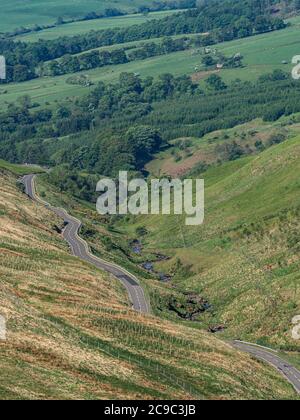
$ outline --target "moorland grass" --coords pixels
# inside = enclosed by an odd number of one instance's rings
[[[0,230],[1,234],[0,255],[1,292],[0,296],[1,312],[7,319],[8,335],[7,340],[0,343],[0,398],[5,399],[123,399],[218,398],[288,399],[296,397],[292,387],[273,369],[251,359],[248,355],[240,353],[207,333],[151,316],[143,316],[131,310],[126,293],[117,280],[70,255],[67,245],[52,227],[62,222],[41,206],[35,204],[16,188],[16,178],[8,173],[2,173],[1,177]]]
[[[153,216],[133,218],[128,224],[120,223],[117,227],[133,237],[137,228],[142,225],[150,233],[143,239],[146,251],[153,250],[172,256],[171,260],[157,265],[157,271],[169,271],[177,258],[193,272],[186,278],[177,276],[174,281],[177,286],[200,292],[213,304],[214,310],[213,320],[207,315],[207,326],[213,322],[227,325],[225,335],[254,341],[263,338],[265,343],[288,349],[290,345],[297,346],[291,335],[291,319],[299,313],[299,271],[297,267],[299,263],[299,222],[300,200],[298,175],[299,171],[300,136],[273,147],[263,153],[213,167],[203,174],[206,184],[206,212],[204,225],[197,227],[185,227],[185,218],[180,216],[162,217]]]

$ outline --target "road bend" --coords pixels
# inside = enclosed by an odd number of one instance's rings
[[[277,355],[277,352],[270,349],[255,345],[256,344],[247,343],[239,341],[235,341],[231,344],[237,349],[252,355],[256,358],[261,360],[276,368],[293,386],[298,394],[300,394],[300,371],[296,368],[283,359]]]
[[[126,289],[135,310],[145,314],[150,313],[150,307],[148,303],[143,290],[135,276],[130,273],[126,270],[116,265],[101,259],[93,255],[90,251],[87,243],[78,235],[82,224],[78,219],[68,214],[66,210],[62,208],[53,207],[48,203],[39,198],[36,193],[34,180],[36,175],[27,175],[22,178],[25,188],[26,194],[33,200],[43,205],[65,221],[66,226],[63,232],[63,237],[68,243],[74,256],[78,257],[94,266],[111,274],[115,277],[120,280]],[[234,348],[247,353],[269,364],[279,371],[293,386],[298,394],[300,394],[300,374],[299,370],[278,356],[275,351],[249,343],[238,341],[234,341],[232,344]]]
[[[93,255],[89,249],[88,243],[79,236],[79,232],[82,225],[81,221],[70,215],[68,213],[65,209],[54,207],[37,196],[35,188],[35,175],[26,175],[21,179],[25,186],[25,192],[32,200],[43,205],[64,220],[65,225],[66,225],[63,231],[63,237],[68,243],[71,249],[73,255],[89,263],[102,270],[111,274],[119,280],[123,284],[126,289],[134,309],[139,312],[146,314],[150,313],[150,308],[143,289],[134,275],[119,266],[103,260]]]

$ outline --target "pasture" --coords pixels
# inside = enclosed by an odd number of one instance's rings
[[[109,8],[116,8],[129,13],[134,13],[138,7],[146,3],[140,0],[87,0],[83,1],[79,0],[67,0],[63,1],[55,0],[1,0],[1,12],[5,19],[1,19],[0,24],[0,32],[6,32],[11,31],[22,26],[28,27],[32,27],[36,24],[41,25],[47,25],[52,24],[56,21],[58,17],[62,17],[67,20],[81,17],[92,11],[99,13]]]
[[[16,39],[28,42],[37,42],[39,39],[48,40],[54,39],[60,36],[73,36],[88,32],[92,30],[97,31],[119,27],[121,28],[144,23],[153,19],[160,19],[178,11],[166,11],[149,13],[148,15],[138,14],[133,14],[117,17],[111,17],[78,22],[64,24],[57,27],[47,29],[37,32],[35,32],[18,36]]]
[[[245,67],[236,69],[224,69],[219,73],[227,83],[238,78],[244,80],[254,80],[261,75],[271,72],[275,69],[282,69],[289,73],[292,68],[291,60],[294,55],[300,54],[299,46],[300,40],[299,19],[293,19],[292,26],[280,31],[258,35],[254,37],[246,38],[219,44],[215,48],[227,56],[240,52],[243,56]],[[88,75],[94,84],[100,81],[109,82],[114,82],[122,72],[136,72],[142,77],[152,76],[156,77],[161,74],[168,72],[178,76],[183,74],[194,75],[196,66],[203,70],[201,63],[202,55],[192,50],[186,50],[130,63],[104,67],[83,72]],[[32,100],[42,105],[67,98],[83,95],[93,88],[67,84],[66,81],[70,75],[53,77],[46,77],[18,84],[1,85],[0,90],[0,106],[4,107],[13,102],[19,97],[25,95],[31,96]],[[284,60],[289,64],[281,64]]]

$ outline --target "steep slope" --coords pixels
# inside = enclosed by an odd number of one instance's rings
[[[61,222],[46,210],[30,201],[16,186],[16,178],[6,172],[1,171],[0,230],[1,234],[0,251],[0,297],[1,315],[7,318],[7,341],[0,341],[0,398],[52,399],[57,398],[226,398],[294,398],[294,393],[291,387],[272,369],[252,360],[249,356],[237,352],[227,345],[207,334],[150,316],[145,317],[130,310],[125,292],[116,280],[70,256],[66,245],[57,231]]]
[[[171,271],[179,257],[182,269],[178,271],[173,281],[177,286],[192,291],[199,292],[209,300],[215,310],[201,318],[204,325],[225,324],[228,336],[260,341],[287,349],[299,350],[299,343],[292,338],[292,318],[300,313],[299,266],[300,249],[299,238],[300,186],[299,182],[300,164],[300,136],[269,149],[257,156],[252,156],[210,168],[204,175],[206,183],[206,215],[204,225],[197,227],[186,227],[182,217],[164,217],[140,218],[133,220],[129,227],[122,225],[122,229],[132,235],[137,228],[143,226],[149,233],[144,240],[145,251],[155,250],[172,256],[172,260],[158,264],[157,271]]]

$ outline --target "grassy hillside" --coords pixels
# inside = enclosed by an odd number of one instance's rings
[[[70,256],[67,246],[53,227],[62,223],[45,209],[32,203],[16,188],[16,178],[1,170],[0,243],[1,312],[7,319],[8,336],[6,341],[0,341],[0,399],[28,399],[155,398],[294,398],[294,392],[284,379],[272,369],[252,360],[249,356],[237,352],[228,345],[207,334],[150,316],[144,317],[129,310],[126,294],[120,284],[114,279]]]
[[[174,177],[187,176],[193,170],[193,176],[204,176],[206,184],[206,221],[204,226],[187,228],[181,217],[126,217],[123,221],[114,220],[110,223],[95,212],[95,206],[91,203],[87,204],[55,191],[40,177],[38,183],[39,191],[51,202],[62,204],[84,221],[84,234],[96,253],[107,259],[112,259],[136,272],[139,277],[152,278],[141,268],[142,262],[155,260],[154,254],[170,255],[171,260],[154,263],[155,271],[176,276],[168,287],[168,292],[180,291],[176,298],[182,298],[181,291],[194,292],[206,298],[213,306],[213,310],[203,314],[193,326],[206,329],[212,326],[221,324],[226,326],[225,336],[241,338],[287,349],[297,349],[297,344],[291,337],[291,319],[300,312],[297,268],[299,253],[297,234],[299,227],[297,220],[299,209],[299,187],[297,175],[299,171],[299,114],[292,117],[284,117],[275,123],[267,123],[258,119],[232,129],[213,132],[200,139],[194,138],[175,139],[171,142],[174,146],[157,155],[155,159],[147,165],[147,170],[155,176],[170,175]],[[253,151],[241,159],[230,161],[219,152],[219,147],[237,142],[244,150]],[[166,292],[156,283],[145,282],[156,305],[161,308],[157,296]],[[129,242],[137,238],[143,241],[142,255],[135,255]],[[277,138],[289,139],[280,145],[270,147],[270,142]],[[167,299],[162,309],[169,316]],[[144,236],[140,236],[141,229],[150,232]],[[204,164],[211,166],[203,173]],[[268,148],[262,153],[258,150]]]
[[[208,326],[214,324],[222,324],[226,326],[225,335],[259,342],[288,349],[299,349],[299,345],[291,338],[292,318],[300,313],[299,266],[299,217],[300,199],[299,188],[300,136],[279,145],[271,147],[263,153],[212,167],[203,175],[206,183],[206,216],[204,225],[197,227],[186,227],[182,217],[161,217],[153,216],[136,218],[118,226],[128,234],[134,236],[138,227],[146,228],[149,233],[143,239],[146,253],[151,250],[172,256],[171,260],[156,265],[157,271],[172,272],[179,258],[181,267],[177,272],[172,284],[178,287],[197,292],[206,297],[213,306],[213,310],[203,322]]]
[[[136,11],[138,7],[145,4],[140,0],[88,0],[84,1],[72,0],[67,0],[62,3],[58,0],[28,0],[25,2],[21,0],[3,0],[1,3],[2,12],[5,17],[0,24],[0,32],[7,32],[23,26],[31,27],[37,24],[41,25],[52,24],[56,21],[58,17],[62,17],[66,19],[78,18],[83,16],[90,12],[94,11],[98,13],[110,8],[118,8],[129,13]]]
[[[291,61],[293,56],[298,54],[298,44],[300,40],[299,19],[293,19],[291,27],[278,31],[216,45],[216,50],[229,56],[239,53],[243,54],[245,67],[234,69],[224,69],[219,73],[227,83],[238,78],[244,80],[252,80],[275,69],[281,69],[287,72],[291,72],[292,66]],[[188,50],[155,57],[145,60],[132,62],[125,64],[105,67],[84,72],[94,84],[100,81],[109,82],[117,81],[121,72],[131,72],[138,73],[143,77],[151,76],[156,77],[161,74],[169,72],[177,76],[187,74],[200,81],[208,76],[210,72],[205,72],[202,63],[203,54],[199,51],[193,50]],[[4,106],[15,101],[19,97],[26,94],[31,96],[33,100],[41,104],[50,103],[62,100],[67,97],[72,97],[86,94],[89,88],[67,84],[68,75],[53,77],[45,77],[18,84],[11,84],[0,87],[0,105]],[[199,72],[195,73],[195,67],[199,67]],[[282,64],[283,60],[290,64]]]
[[[170,143],[171,147],[157,154],[152,161],[146,165],[147,171],[156,176],[164,175],[178,177],[189,175],[193,172],[197,174],[197,167],[203,167],[203,164],[210,165],[217,164],[221,156],[217,149],[224,144],[230,144],[236,142],[245,149],[247,145],[254,151],[259,152],[256,148],[257,141],[264,147],[268,146],[271,139],[277,136],[281,136],[284,138],[297,136],[300,132],[300,115],[295,114],[291,117],[283,117],[276,123],[265,122],[261,119],[253,120],[247,123],[236,126],[231,129],[215,131],[206,135],[201,138],[192,138],[188,137],[173,139]],[[242,161],[238,160],[235,162],[220,166],[216,172],[218,179],[224,172],[232,171],[240,167]],[[210,177],[209,184],[215,181],[215,177]]]

